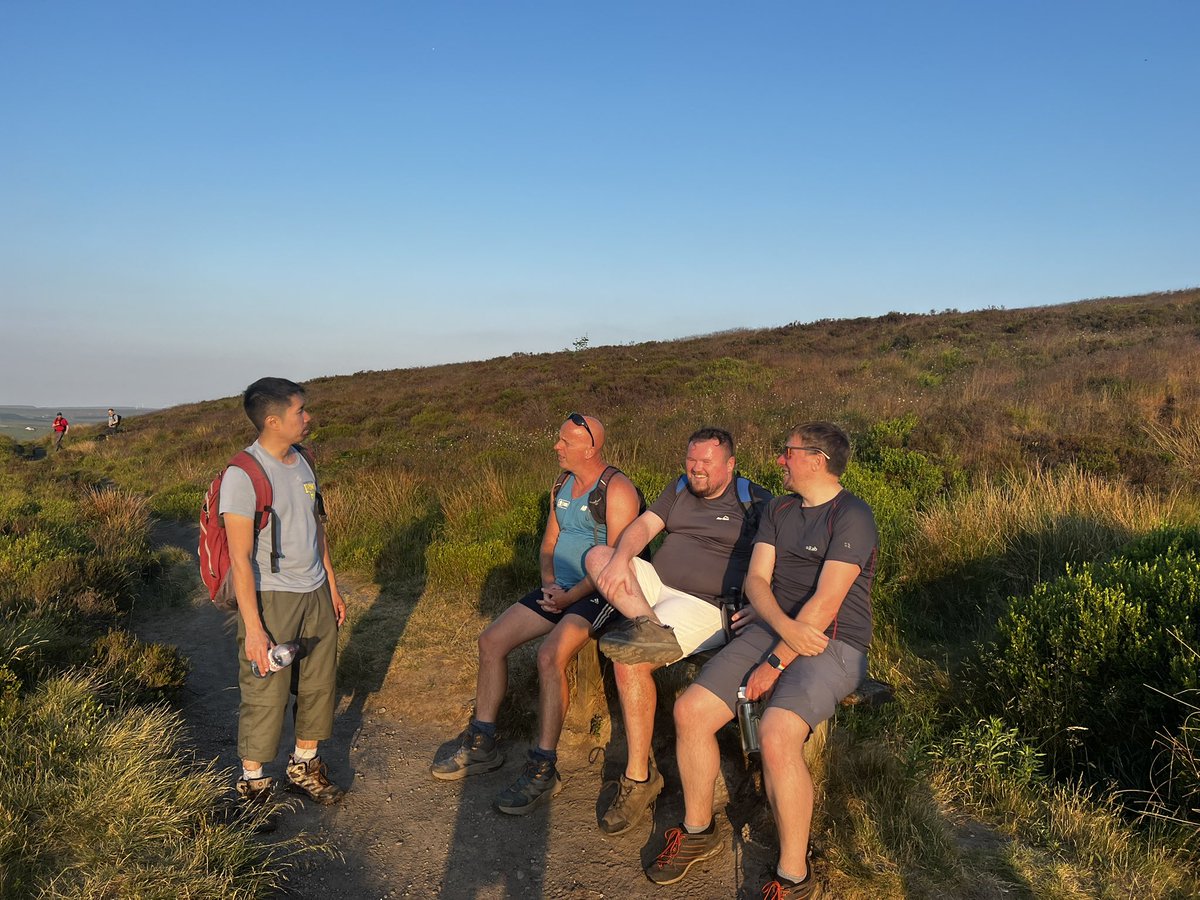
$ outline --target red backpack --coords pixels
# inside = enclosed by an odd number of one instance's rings
[[[214,479],[205,495],[200,514],[200,535],[198,551],[201,577],[214,604],[223,611],[237,610],[237,600],[230,575],[231,567],[227,536],[219,506],[221,484],[228,467],[237,466],[249,476],[255,491],[255,528],[256,534],[271,525],[271,573],[279,573],[278,531],[273,503],[273,489],[267,473],[257,458],[245,449],[237,453]],[[315,473],[314,459],[310,451],[297,443],[292,448],[306,460]],[[319,490],[316,495],[317,513],[323,519],[323,504]]]

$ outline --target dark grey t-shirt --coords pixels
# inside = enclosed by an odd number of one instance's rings
[[[718,497],[708,500],[697,497],[686,486],[677,491],[678,481],[671,482],[649,508],[666,523],[666,539],[652,558],[653,565],[664,584],[712,603],[732,587],[741,589],[749,564],[754,534],[746,525],[746,512],[738,499],[735,480],[731,480],[725,491]],[[751,482],[749,491],[760,516],[772,496],[765,488]]]
[[[865,502],[843,489],[835,498],[820,506],[804,507],[799,497],[793,494],[776,498],[769,504],[754,542],[773,545],[776,553],[772,589],[783,610],[794,617],[815,591],[823,563],[827,559],[855,564],[861,568],[834,620],[826,631],[828,637],[839,639],[866,653],[872,632],[871,588],[878,555],[878,534],[871,509]]]

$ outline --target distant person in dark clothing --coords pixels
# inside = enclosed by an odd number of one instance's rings
[[[108,412],[106,437],[110,437],[118,433],[122,418],[113,408],[108,408]]]
[[[53,422],[53,429],[55,433],[54,446],[56,452],[60,450],[63,440],[69,429],[69,424],[67,419],[59,411],[56,416]]]

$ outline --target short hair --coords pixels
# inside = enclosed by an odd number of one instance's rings
[[[798,437],[802,444],[818,448],[827,455],[827,470],[832,474],[839,477],[845,472],[851,453],[850,440],[845,430],[835,423],[824,421],[817,421],[795,426],[789,433]]]
[[[305,396],[305,390],[301,385],[286,379],[270,377],[260,379],[248,386],[243,396],[243,407],[247,415],[259,433],[263,431],[266,419],[269,415],[278,414],[288,407],[295,396]]]
[[[730,457],[735,456],[735,446],[733,437],[728,431],[715,427],[702,427],[694,432],[688,439],[687,444],[713,440],[717,441],[719,446],[725,446]]]

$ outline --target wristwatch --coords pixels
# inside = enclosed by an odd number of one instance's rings
[[[773,652],[766,657],[766,662],[774,668],[781,672],[785,671],[786,667],[781,661],[779,657]]]

